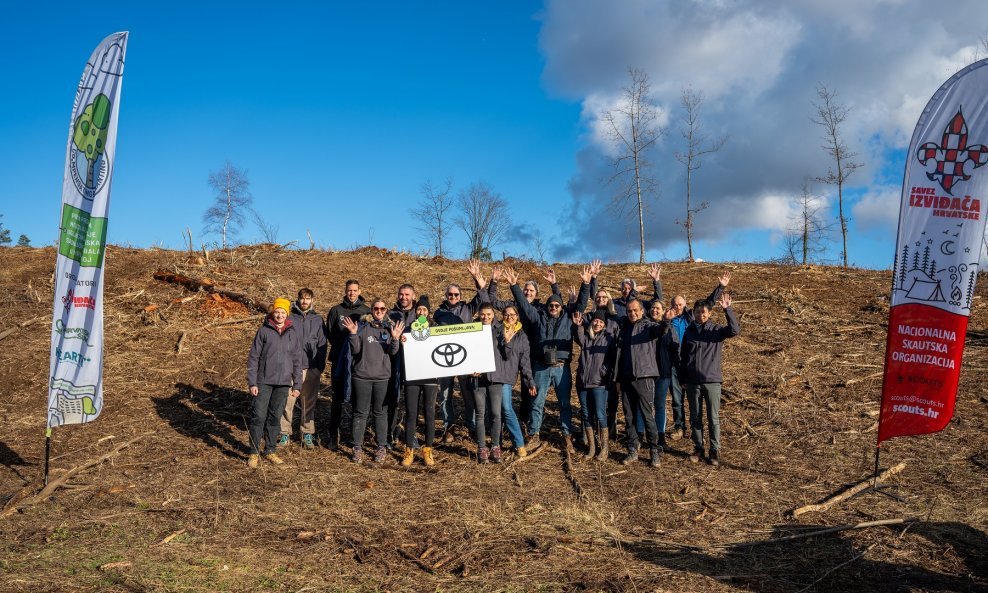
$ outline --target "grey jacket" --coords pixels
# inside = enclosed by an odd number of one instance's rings
[[[299,309],[297,304],[293,303],[290,318],[293,324],[300,332],[305,368],[317,370],[321,374],[325,368],[327,357],[327,341],[323,319],[311,308],[304,312]]]
[[[513,385],[520,372],[522,379],[523,391],[534,385],[530,359],[530,346],[526,334],[522,331],[517,331],[509,343],[505,339],[503,324],[496,322],[492,327],[492,338],[494,342],[496,370],[492,373],[488,373],[488,378],[491,383],[499,383]]]
[[[304,363],[299,331],[290,320],[286,320],[285,326],[280,333],[267,318],[255,335],[248,357],[247,372],[248,386],[269,385],[291,385],[294,390],[301,389],[302,371]]]
[[[724,308],[728,325],[719,325],[710,320],[701,326],[698,322],[691,323],[685,330],[681,349],[681,365],[678,375],[681,383],[688,384],[721,383],[723,379],[721,363],[723,341],[740,334],[740,325],[731,307]]]
[[[577,377],[577,390],[608,386],[613,372],[613,366],[616,359],[616,337],[606,328],[595,336],[591,337],[589,331],[581,325],[574,325],[577,342],[581,348],[578,364]]]
[[[386,320],[383,324],[364,317],[359,324],[357,333],[349,335],[350,351],[353,357],[352,370],[352,378],[370,381],[385,381],[392,378],[392,358],[399,350],[399,341],[393,339],[390,333],[391,324]]]
[[[650,377],[659,377],[657,350],[657,342],[664,332],[666,323],[657,323],[644,318],[633,324],[626,317],[619,334],[617,371],[619,380],[628,381]]]

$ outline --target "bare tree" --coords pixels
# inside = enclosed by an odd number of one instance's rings
[[[692,243],[693,236],[694,220],[696,214],[708,207],[708,201],[702,201],[696,207],[692,206],[692,190],[693,172],[699,169],[701,165],[701,157],[716,152],[721,149],[727,140],[727,135],[708,142],[708,138],[702,131],[700,120],[700,108],[704,99],[703,93],[686,87],[681,93],[681,104],[685,111],[685,125],[681,131],[683,137],[686,141],[686,152],[676,152],[675,157],[686,167],[686,217],[684,221],[677,221],[686,231],[688,250],[688,261],[693,263],[694,257]]]
[[[266,220],[256,209],[250,207],[249,211],[251,220],[260,232],[264,242],[273,244],[278,242],[278,234],[280,229],[280,225],[275,224]]]
[[[828,175],[816,178],[820,182],[837,186],[838,200],[838,219],[840,224],[843,244],[842,248],[843,266],[848,267],[847,241],[848,221],[844,214],[843,188],[849,176],[863,164],[853,161],[858,155],[850,150],[844,142],[841,129],[851,109],[839,103],[836,92],[823,85],[818,85],[817,92],[820,102],[812,104],[817,112],[815,117],[810,118],[812,122],[824,128],[824,144],[822,148],[834,160],[834,165],[828,169]]]
[[[452,208],[454,202],[452,192],[453,179],[448,177],[438,186],[434,186],[430,179],[423,183],[420,189],[422,198],[412,213],[421,225],[417,229],[432,246],[435,254],[441,257],[445,254],[446,239],[449,233],[450,227],[448,211]]]
[[[486,183],[481,181],[473,184],[458,194],[458,201],[460,212],[453,222],[466,234],[469,247],[469,259],[477,259],[490,260],[493,247],[502,242],[511,226],[511,221],[507,202]]]
[[[622,100],[619,106],[603,114],[602,118],[608,125],[608,133],[621,152],[612,162],[615,172],[608,183],[620,183],[620,189],[613,199],[613,204],[619,213],[625,215],[630,204],[634,206],[638,220],[640,243],[640,263],[645,264],[645,244],[644,215],[648,195],[653,194],[657,185],[654,178],[646,174],[650,167],[646,154],[664,132],[657,122],[657,114],[652,102],[648,77],[643,69],[631,68],[629,72],[631,83],[622,89]]]
[[[790,221],[787,231],[787,251],[791,252],[793,263],[801,261],[804,266],[813,258],[819,257],[825,250],[824,241],[832,226],[824,223],[820,211],[821,207],[819,198],[813,195],[810,189],[810,179],[804,179],[801,194],[792,200],[796,210],[790,217]],[[790,234],[793,239],[793,246],[788,246]]]
[[[228,239],[233,237],[245,221],[245,216],[249,211],[253,198],[249,190],[249,180],[245,169],[238,168],[228,161],[221,169],[210,174],[208,183],[215,193],[214,203],[206,212],[203,218],[206,225],[205,232],[218,232],[221,236],[221,248],[226,249],[228,245]]]

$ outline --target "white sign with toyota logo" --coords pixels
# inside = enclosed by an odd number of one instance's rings
[[[490,326],[485,326],[480,323],[428,327],[428,332],[417,332],[416,335],[406,334],[406,340],[402,346],[404,359],[405,379],[412,381],[416,380],[491,372],[495,370],[495,356]]]

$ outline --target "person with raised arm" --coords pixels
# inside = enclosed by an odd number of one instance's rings
[[[613,378],[616,336],[607,330],[605,309],[597,309],[589,315],[589,327],[585,326],[583,313],[579,311],[573,312],[572,317],[577,343],[581,347],[577,371],[577,389],[584,431],[584,440],[588,450],[583,459],[588,460],[596,458],[599,462],[607,460],[609,453],[609,428],[607,424],[607,411],[608,391]],[[599,453],[595,451],[595,429],[600,442]]]
[[[722,353],[724,340],[739,335],[741,327],[731,306],[732,300],[730,294],[722,294],[717,303],[724,309],[727,325],[716,324],[711,318],[712,307],[708,301],[698,299],[693,308],[694,321],[685,329],[681,350],[681,367],[680,377],[685,387],[690,409],[690,421],[694,451],[689,457],[690,461],[696,463],[704,457],[703,406],[706,406],[706,414],[709,433],[709,463],[715,467],[720,465],[720,425],[719,416],[722,381]]]
[[[518,283],[518,273],[508,266],[503,273],[511,285],[511,289],[519,308],[522,324],[538,327],[538,342],[534,345],[537,355],[533,372],[537,393],[532,403],[528,424],[528,440],[533,444],[539,441],[546,400],[549,388],[553,387],[560,406],[560,418],[563,441],[567,450],[572,450],[571,436],[573,432],[571,395],[572,387],[572,376],[570,368],[573,346],[573,331],[560,296],[552,294],[547,301],[545,310],[541,311],[527,302]],[[580,277],[583,281],[576,301],[569,312],[585,308],[589,295],[590,269],[586,265]]]

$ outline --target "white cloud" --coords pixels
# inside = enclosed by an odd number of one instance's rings
[[[830,163],[822,148],[822,130],[810,121],[817,84],[827,84],[851,110],[844,127],[845,141],[864,166],[850,178],[850,189],[865,196],[852,208],[853,224],[870,229],[895,223],[886,188],[872,189],[876,179],[889,179],[888,152],[906,148],[919,115],[934,91],[954,72],[972,60],[988,19],[988,2],[959,0],[948,10],[934,10],[920,0],[805,0],[769,5],[752,0],[628,1],[603,4],[594,0],[549,0],[543,13],[539,45],[546,61],[542,79],[549,93],[582,100],[586,147],[577,156],[578,169],[570,184],[573,206],[561,222],[564,236],[572,236],[605,205],[615,189],[604,184],[611,174],[605,163],[610,152],[596,115],[612,104],[627,81],[627,68],[640,67],[649,73],[655,101],[669,125],[668,134],[650,157],[659,189],[650,218],[649,249],[659,249],[683,241],[682,229],[674,222],[685,212],[683,167],[673,156],[682,150],[680,92],[689,85],[706,95],[701,120],[708,137],[731,136],[722,150],[707,157],[694,177],[693,193],[711,206],[698,217],[696,233],[699,240],[710,240],[731,232],[749,229],[781,230],[790,211],[788,196],[798,196],[803,179],[825,174]],[[570,247],[590,256],[594,249],[610,250],[612,257],[623,257],[636,248],[637,238],[618,222],[602,229],[592,240],[573,243]]]
[[[879,187],[863,195],[851,208],[852,215],[858,228],[865,230],[894,231],[898,223],[899,209],[901,201],[901,187]]]

